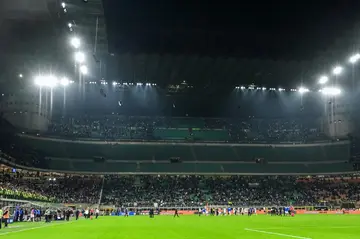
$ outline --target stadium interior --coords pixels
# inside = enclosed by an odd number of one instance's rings
[[[203,32],[192,29],[159,30],[138,28],[152,33],[141,39],[144,33],[135,32],[136,22],[120,22],[120,13],[131,19],[129,11],[140,8],[154,8],[139,3],[114,11],[119,5],[109,0],[13,0],[0,2],[0,238],[66,237],[73,238],[89,234],[89,238],[118,238],[116,231],[129,238],[214,238],[283,238],[316,239],[321,237],[334,238],[359,238],[360,229],[356,223],[360,214],[360,99],[358,35],[344,36],[339,41],[347,45],[307,58],[285,56],[281,58],[252,56],[242,45],[234,52],[225,47],[209,52],[202,46]],[[183,50],[182,44],[189,44],[189,51]],[[149,224],[147,215],[155,219]]]

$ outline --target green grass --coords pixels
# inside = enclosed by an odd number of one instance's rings
[[[315,239],[356,239],[360,238],[360,216],[356,215],[298,215],[294,218],[288,217],[274,217],[262,215],[249,217],[245,216],[229,216],[209,217],[203,216],[199,217],[195,216],[182,216],[178,219],[171,216],[157,216],[153,219],[143,216],[130,217],[126,218],[122,217],[101,217],[97,220],[87,220],[71,221],[70,223],[54,222],[50,224],[40,223],[25,223],[11,224],[12,228],[0,229],[0,239],[17,239],[21,238],[32,239],[44,238],[59,239],[83,238],[90,239],[113,239],[117,238],[128,239],[215,239],[223,238],[240,239],[248,239],[252,238],[261,239],[292,238],[304,239],[308,238]]]

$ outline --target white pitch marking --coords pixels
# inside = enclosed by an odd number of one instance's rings
[[[312,239],[310,238],[304,237],[292,235],[279,233],[265,231],[252,229],[246,228],[244,228],[244,230],[249,231],[261,233],[265,234],[274,235],[285,237],[295,238],[300,239]]]
[[[326,226],[328,227],[316,226],[298,226],[295,228],[302,229],[313,228],[330,229],[341,229],[354,228],[358,228],[358,226],[340,226],[332,227]],[[292,229],[289,227],[268,227],[266,228],[254,228],[251,230],[277,230],[288,229]]]
[[[72,222],[66,222],[68,223],[64,223],[54,224],[42,226],[30,228],[28,228],[20,230],[8,232],[0,233],[0,236],[16,233],[26,231],[38,229],[49,227],[51,227],[67,224],[74,223]]]

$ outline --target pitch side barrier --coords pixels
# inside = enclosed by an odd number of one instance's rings
[[[170,139],[162,140],[142,140],[131,139],[133,140],[125,139],[119,139],[110,141],[97,138],[79,138],[65,139],[60,137],[52,136],[40,136],[20,133],[16,135],[22,138],[42,140],[59,142],[66,143],[91,144],[113,145],[120,144],[129,145],[133,144],[152,145],[166,144],[171,145],[173,144],[187,146],[198,145],[209,146],[222,146],[226,145],[233,146],[246,146],[255,147],[267,145],[273,145],[277,147],[291,147],[298,146],[296,147],[313,146],[319,146],[337,144],[347,144],[349,140],[344,140],[336,142],[329,140],[317,140],[306,143],[299,141],[290,141],[292,142],[285,141],[281,141],[276,144],[271,143],[266,141],[254,143],[250,143],[247,141],[232,143],[221,141],[204,141],[186,142],[183,140],[168,140]]]
[[[296,212],[297,215],[336,215],[343,214],[360,215],[360,211],[358,210],[339,210],[319,211],[311,211],[301,210]],[[200,211],[196,210],[180,210],[179,208],[178,213],[182,215],[198,215]],[[147,215],[149,214],[149,210],[140,210],[136,211],[129,211],[129,215]],[[162,215],[174,215],[175,211],[176,210],[160,210],[160,212],[155,214]],[[121,212],[117,213],[113,212],[107,213],[105,211],[104,215],[118,216],[122,216],[125,214]],[[258,210],[260,211],[256,211],[256,214],[261,215],[269,215],[268,211],[262,210]],[[233,214],[235,213],[231,212],[230,213],[226,215],[235,215]],[[242,214],[238,214],[236,215],[240,215]]]

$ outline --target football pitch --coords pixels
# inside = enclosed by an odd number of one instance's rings
[[[0,230],[0,239],[17,239],[21,238],[32,239],[44,238],[59,239],[83,238],[90,239],[113,239],[117,238],[130,239],[208,239],[216,238],[247,239],[253,238],[262,239],[290,238],[307,239],[356,239],[360,238],[360,216],[356,215],[298,215],[295,217],[284,217],[260,215],[250,217],[246,216],[220,216],[216,217],[206,216],[182,216],[178,218],[162,215],[151,219],[146,216],[135,216],[126,218],[122,217],[101,217],[97,220],[87,220],[83,219],[78,221],[62,222],[53,222],[49,225],[42,222],[36,223],[23,223],[13,224],[8,228]]]

